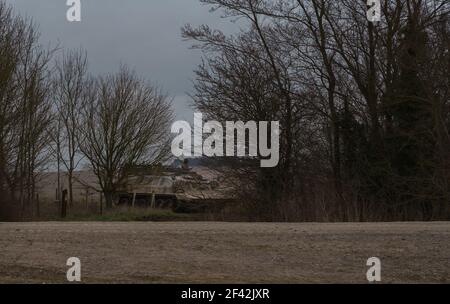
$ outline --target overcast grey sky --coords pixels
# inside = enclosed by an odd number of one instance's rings
[[[67,7],[66,0],[6,0],[20,13],[32,18],[39,24],[43,43],[50,41],[65,48],[77,48],[81,46],[87,50],[90,63],[90,71],[95,74],[116,71],[121,63],[127,64],[149,80],[160,85],[174,98],[174,107],[178,118],[192,120],[192,113],[187,106],[188,99],[186,95],[192,88],[193,70],[200,61],[200,52],[189,49],[190,43],[182,40],[180,28],[187,23],[194,25],[207,24],[229,33],[237,30],[237,25],[227,20],[220,18],[220,13],[210,14],[208,6],[201,5],[197,0],[82,0],[82,21],[70,23],[66,18]]]

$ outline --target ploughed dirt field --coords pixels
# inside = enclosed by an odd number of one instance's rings
[[[382,263],[382,283],[450,283],[450,223],[393,223],[371,224],[306,224],[185,222],[167,223],[0,223],[0,283],[66,283],[66,262],[69,257],[81,258],[82,283],[366,283],[367,261],[369,257],[379,257]]]

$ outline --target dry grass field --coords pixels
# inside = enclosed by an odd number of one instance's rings
[[[382,260],[382,279],[384,283],[450,283],[450,223],[391,223],[369,224],[299,224],[188,222],[160,223],[83,223],[79,222],[65,223],[0,223],[0,283],[66,283],[66,260],[70,257],[79,257],[82,264],[82,282],[87,283],[366,283],[367,259],[374,256]]]

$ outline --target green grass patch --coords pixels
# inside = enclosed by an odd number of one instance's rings
[[[183,214],[175,213],[170,210],[141,210],[137,209],[131,210],[109,211],[102,215],[69,215],[61,221],[85,221],[114,222],[134,222],[138,221],[143,222],[153,222],[176,221],[191,221],[198,220],[198,216],[187,214]]]

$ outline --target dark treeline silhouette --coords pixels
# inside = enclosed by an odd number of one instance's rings
[[[5,208],[4,204],[13,205],[13,202],[19,204],[23,212],[27,202],[33,202],[36,180],[35,169],[41,166],[45,160],[43,156],[49,141],[47,130],[51,117],[51,105],[49,101],[49,94],[51,85],[49,65],[53,52],[38,45],[39,34],[35,30],[34,24],[30,21],[14,15],[10,8],[0,1],[0,178],[2,209]]]
[[[382,1],[381,22],[368,22],[366,1],[344,0],[335,1],[321,0],[200,0],[228,18],[239,21],[243,30],[237,34],[226,35],[205,25],[197,28],[185,25],[182,36],[204,52],[203,61],[196,71],[195,90],[192,96],[194,105],[209,118],[221,121],[233,120],[281,121],[281,165],[272,169],[259,168],[259,161],[230,161],[229,180],[235,181],[244,214],[255,220],[353,221],[386,220],[450,220],[450,136],[449,90],[450,44],[449,2],[444,0],[410,0]]]
[[[260,168],[260,159],[227,159],[219,164],[239,201],[238,211],[248,220],[292,221],[450,220],[450,135],[449,91],[450,44],[449,3],[445,0],[408,0],[382,1],[381,22],[368,22],[366,1],[344,0],[335,1],[321,0],[201,0],[229,18],[239,21],[243,31],[228,36],[205,25],[195,29],[188,25],[183,28],[183,36],[204,52],[203,62],[195,71],[193,103],[206,119],[225,121],[280,121],[280,164],[275,168]],[[9,6],[0,1],[0,217],[23,218],[34,214],[37,208],[36,185],[45,170],[63,170],[68,178],[68,204],[73,204],[72,176],[81,164],[88,165],[97,177],[108,208],[112,208],[120,178],[121,169],[129,165],[161,163],[170,156],[169,145],[172,112],[167,96],[123,65],[115,75],[89,76],[87,56],[83,50],[62,51],[42,46],[33,22],[14,13]]]
[[[70,207],[73,203],[73,173],[82,164],[89,167],[97,176],[100,187],[98,191],[104,194],[107,209],[112,207],[116,186],[120,179],[120,171],[125,165],[159,163],[169,156],[168,131],[172,117],[172,110],[167,96],[158,88],[149,84],[123,65],[116,74],[100,76],[88,75],[88,60],[84,50],[63,51],[46,47],[40,44],[36,25],[30,20],[17,15],[11,7],[0,1],[0,219],[23,219],[33,217],[39,210],[36,186],[44,171],[64,171],[68,181],[68,202]],[[56,198],[60,200],[62,189],[58,184]]]

